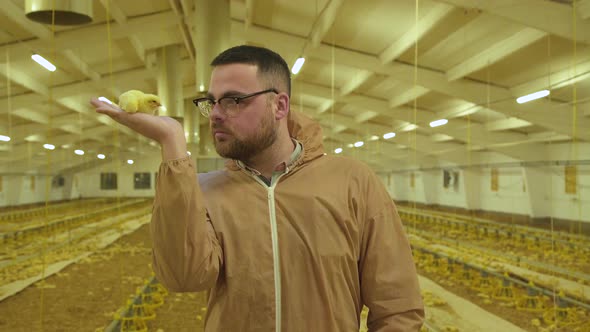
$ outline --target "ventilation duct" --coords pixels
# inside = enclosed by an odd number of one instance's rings
[[[55,25],[78,25],[88,23],[92,21],[92,11],[93,7],[92,0],[26,0],[25,5],[25,9],[26,17],[31,20],[39,23],[48,24],[52,24],[53,17],[53,12],[55,12]]]

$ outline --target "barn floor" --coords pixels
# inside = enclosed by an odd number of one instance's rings
[[[151,275],[151,253],[149,247],[149,225],[145,224],[136,231],[119,239],[112,245],[75,264],[70,265],[58,273],[25,289],[21,292],[0,302],[0,331],[22,332],[39,331],[102,331],[113,319],[115,312],[125,305],[127,299],[134,295],[137,287],[141,286]],[[202,320],[199,320],[198,313],[206,304],[204,294],[170,294],[165,300],[164,305],[158,309],[156,320],[149,325],[149,331],[202,331]]]

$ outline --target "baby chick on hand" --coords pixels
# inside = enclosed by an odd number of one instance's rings
[[[157,112],[162,105],[158,96],[151,94],[146,94],[141,91],[137,90],[130,90],[120,95],[119,100],[119,107],[125,111],[129,113],[141,112],[150,114],[157,115]]]

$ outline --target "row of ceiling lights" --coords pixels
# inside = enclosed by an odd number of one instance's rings
[[[353,144],[349,144],[348,147],[361,147],[365,144],[364,143],[363,141],[358,141]],[[396,133],[392,132],[382,135],[384,139],[388,139],[392,138],[396,136]],[[379,137],[375,135],[374,135],[369,138],[370,141],[374,141],[379,139]],[[342,152],[344,150],[343,149],[339,147],[334,150],[335,153],[338,154]]]
[[[448,123],[448,119],[441,119],[430,122],[430,127],[436,127],[444,125]],[[358,141],[353,144],[349,144],[348,147],[360,147],[364,145],[364,141]],[[383,135],[383,139],[388,139],[392,138],[396,136],[396,133],[392,132]],[[372,141],[379,140],[379,136],[374,135],[368,140]],[[341,153],[344,150],[341,148],[337,148],[333,151],[337,154]],[[412,129],[412,130],[416,128],[416,126],[415,125]]]
[[[43,145],[44,148],[48,150],[54,150],[55,146],[47,143]],[[0,135],[0,141],[2,141],[7,142],[11,140],[9,136]],[[73,151],[75,152],[74,153],[81,156],[85,154],[84,150],[77,149]],[[97,157],[99,159],[105,159],[105,155],[103,154],[98,154]],[[133,165],[133,159],[132,161],[131,159],[126,162]]]
[[[55,146],[51,144],[44,144],[43,147],[48,150],[54,150],[55,148]],[[85,152],[84,151],[80,149],[73,150],[76,155],[80,155],[81,156],[85,154]],[[103,160],[101,159],[105,159],[107,157],[103,154],[97,154],[97,158]],[[132,164],[135,162],[131,159],[130,159],[126,161],[128,164]]]
[[[543,90],[517,98],[517,103],[521,104],[530,101],[548,96],[551,92],[548,90]],[[33,54],[31,58],[46,69],[52,72],[56,70],[56,66],[38,54]],[[301,57],[297,59],[292,68],[292,74],[298,74],[305,62],[305,58]],[[448,119],[441,119],[430,122],[430,127],[436,127],[444,125],[448,123]],[[395,133],[391,132],[383,135],[384,140],[395,137]],[[6,142],[10,141],[10,137],[4,135],[0,135],[0,141]],[[356,147],[360,147],[364,145],[365,142],[359,141],[350,145]],[[50,144],[44,144],[45,149],[53,150],[55,147]],[[104,97],[99,97],[99,100],[112,104],[111,101]],[[84,150],[74,150],[77,155],[84,155]],[[104,159],[105,157],[102,153],[96,156],[100,159]],[[334,149],[337,154],[342,152],[342,148]],[[133,163],[133,160],[128,160],[129,165]]]
[[[550,90],[542,90],[517,98],[516,101],[520,104],[530,101],[548,96],[550,94]],[[38,54],[34,54],[30,57],[39,64],[48,70],[52,72],[56,70],[56,66],[42,56]],[[299,57],[295,62],[291,70],[293,74],[298,74],[302,67],[305,62],[305,57]],[[442,119],[436,121],[447,121]],[[435,127],[431,123],[431,127]],[[106,100],[107,101],[110,103],[110,101]]]
[[[521,104],[530,101],[548,96],[551,92],[548,90],[543,90],[536,92],[520,97],[516,99],[517,103]],[[30,57],[39,64],[48,70],[52,72],[56,70],[56,66],[42,56],[38,54],[34,54]],[[305,62],[305,57],[299,57],[295,62],[291,70],[293,74],[298,74],[302,67]],[[447,120],[441,119],[430,123],[431,127],[435,127],[434,123],[438,121],[445,121],[440,125],[446,124]],[[105,99],[105,101],[111,103],[107,98],[101,97]],[[203,86],[199,89],[203,92]]]
[[[56,66],[42,56],[38,54],[33,54],[31,57],[33,60],[46,69],[52,72],[56,71]],[[55,146],[51,144],[44,144],[43,147],[48,150],[54,150]],[[0,135],[0,141],[4,141],[6,142],[10,141],[10,137],[2,135]],[[85,154],[84,150],[79,149],[75,149],[74,153],[81,156]],[[102,160],[107,157],[103,154],[97,154],[97,158]],[[99,100],[105,101],[112,104],[112,102],[104,97],[100,97]],[[131,159],[127,160],[127,164],[132,164],[135,162]]]
[[[530,101],[542,98],[548,96],[551,92],[548,90],[542,90],[537,92],[517,98],[517,103],[521,104]],[[291,70],[291,72],[295,75],[299,73],[305,61],[305,57],[299,57],[295,62]],[[448,119],[439,119],[428,123],[432,128],[448,124]],[[358,141],[353,144],[349,144],[349,147],[360,147],[364,145],[364,141]],[[383,135],[384,140],[395,137],[395,133],[391,132]],[[339,147],[333,151],[337,154],[342,153],[343,149]],[[375,140],[379,139],[378,136],[372,136],[370,140]],[[412,128],[415,129],[416,125]]]

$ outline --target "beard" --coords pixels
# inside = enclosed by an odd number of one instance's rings
[[[277,129],[276,120],[272,112],[269,111],[265,117],[263,117],[255,133],[240,139],[235,136],[231,132],[227,132],[232,135],[227,139],[221,140],[217,140],[213,134],[213,140],[216,151],[222,157],[247,162],[260,153],[272,145],[276,141],[277,135]],[[220,127],[213,124],[212,129]]]

